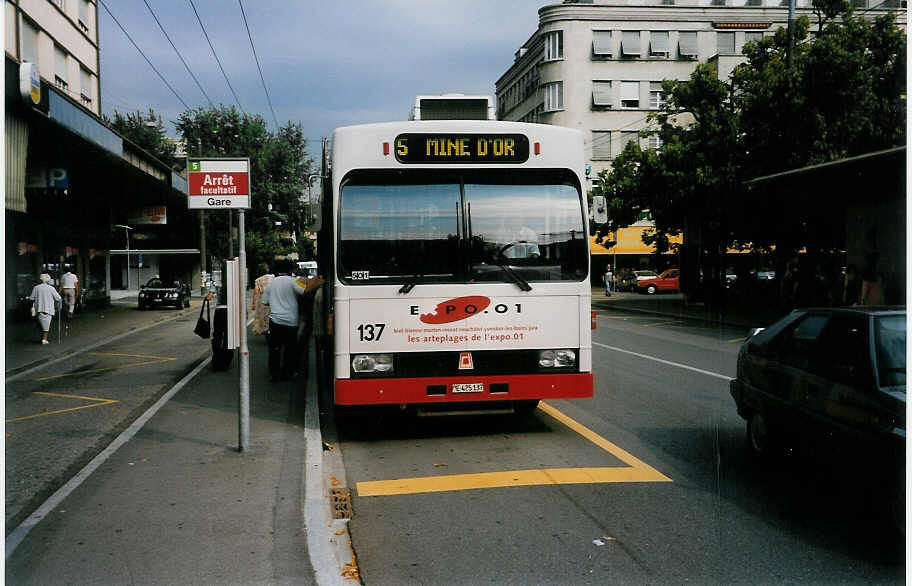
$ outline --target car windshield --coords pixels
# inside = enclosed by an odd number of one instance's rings
[[[875,336],[877,367],[881,386],[904,386],[906,382],[906,324],[904,315],[893,315],[875,318]]]
[[[147,287],[154,288],[160,288],[164,286],[162,281],[159,279],[154,278],[149,280],[146,284]]]
[[[440,283],[490,281],[496,282],[582,280],[589,270],[580,191],[571,173],[565,171],[507,172],[499,170],[478,170],[444,175],[419,171],[389,173],[363,171],[350,174],[343,183],[340,200],[339,267],[341,280],[349,284],[407,283],[414,280],[423,283]]]

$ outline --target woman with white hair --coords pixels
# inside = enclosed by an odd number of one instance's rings
[[[49,344],[48,337],[52,319],[56,312],[56,308],[62,299],[54,287],[49,284],[51,280],[50,274],[42,273],[39,278],[41,282],[34,287],[29,297],[33,303],[33,309],[43,331],[41,344]]]

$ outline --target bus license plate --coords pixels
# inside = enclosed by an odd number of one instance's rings
[[[484,383],[454,383],[452,386],[452,393],[479,393],[484,391]]]

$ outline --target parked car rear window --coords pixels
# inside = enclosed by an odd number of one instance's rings
[[[875,337],[878,373],[881,386],[901,386],[906,384],[906,330],[905,317],[901,315],[878,317],[875,321]]]

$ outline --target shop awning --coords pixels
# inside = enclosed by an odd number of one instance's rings
[[[631,254],[642,255],[655,254],[655,246],[643,244],[642,236],[645,232],[654,230],[653,228],[636,226],[619,229],[616,233],[610,232],[604,240],[615,241],[615,245],[609,248],[595,242],[596,236],[590,237],[590,251],[592,255],[605,254]],[[683,235],[669,237],[670,243],[679,245],[683,243]]]

